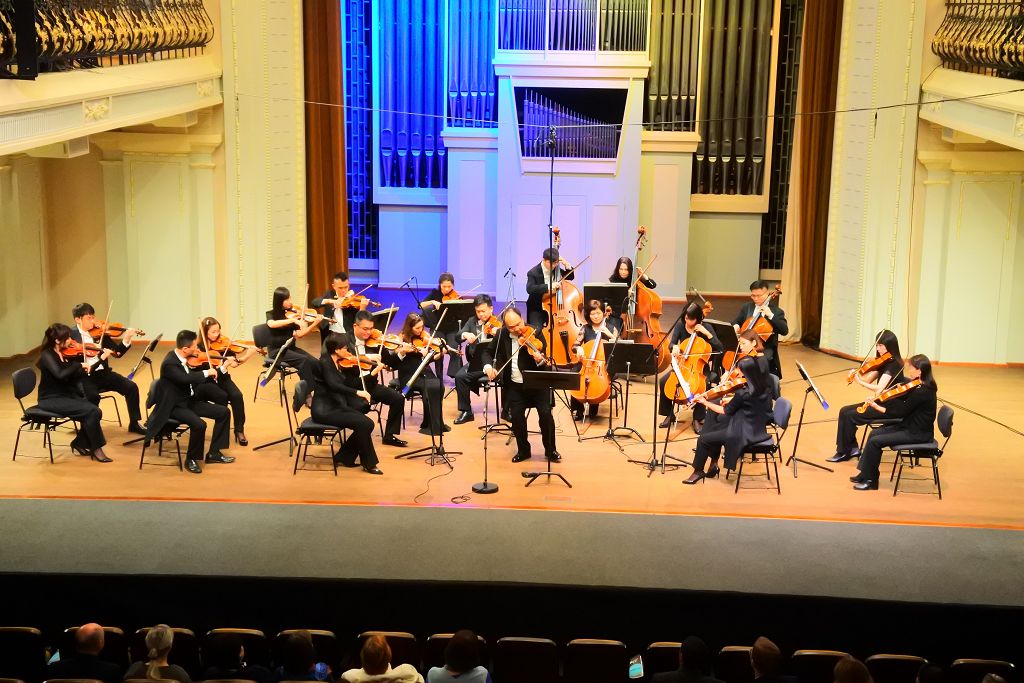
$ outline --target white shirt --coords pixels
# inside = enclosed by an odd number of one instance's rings
[[[519,357],[522,347],[517,344],[518,335],[510,335],[512,342],[512,356],[510,362],[510,377],[512,381],[518,384],[522,384],[524,379],[519,367]]]
[[[367,352],[364,341],[357,338],[353,336],[355,346],[358,356],[366,356]],[[365,370],[360,367],[360,377],[365,377],[371,375],[370,371]]]
[[[97,369],[102,369],[102,367],[99,355],[93,356],[84,355],[84,361],[90,368]],[[81,336],[82,343],[93,343],[91,335],[83,330],[79,325],[78,330]]]
[[[188,365],[187,360],[180,354],[179,350],[175,349],[175,353],[183,367],[186,373],[189,374],[193,369]],[[190,396],[194,396],[194,390],[191,383],[188,385],[190,393]]]
[[[329,328],[332,332],[341,333],[348,333],[344,325],[344,308],[335,308],[333,316],[334,320],[329,326]]]

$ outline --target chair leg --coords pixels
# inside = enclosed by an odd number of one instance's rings
[[[256,376],[256,380],[254,385],[253,400],[254,403],[257,399],[259,388],[259,383],[262,372]]]
[[[141,471],[143,467],[144,459],[147,446],[146,445],[144,441],[142,451],[140,456],[139,469]]]
[[[933,457],[932,460],[933,476],[937,489],[939,501],[942,497],[941,486],[937,464],[937,458]]]
[[[48,447],[49,452],[49,456],[51,464],[54,464],[53,447],[52,440],[52,436],[48,428],[44,433],[44,439]]]
[[[901,460],[900,454],[897,451],[893,464],[892,470],[890,474],[890,481],[893,481],[893,477],[894,477],[896,473],[897,465]]]
[[[766,477],[769,482],[771,482],[771,475],[769,467],[770,465],[768,456],[766,456],[765,461]]]
[[[331,455],[332,465],[335,478],[338,474],[336,455],[334,444],[336,434],[331,436],[331,438],[328,443],[330,449]]]
[[[901,479],[903,468],[902,454],[897,453],[897,459],[899,462],[899,469],[897,474],[895,483],[893,491],[893,498],[897,495],[899,488],[899,484]]]
[[[737,477],[735,482],[735,486],[734,493],[738,493],[739,488],[742,475],[742,471],[744,462],[743,456],[741,455],[738,466],[737,471]]]
[[[17,453],[17,449],[20,441],[20,436],[25,426],[32,423],[24,423],[17,431],[16,436],[16,440],[14,446],[12,457],[12,461],[16,460]]]
[[[180,438],[176,437],[175,442],[179,469],[180,473],[184,471],[181,453]]]
[[[773,464],[773,468],[775,471],[775,481],[778,494],[781,495],[781,486],[780,479],[778,475],[778,466],[779,460],[781,457],[780,455],[779,458],[773,458],[772,462]]]
[[[293,476],[297,474],[297,471],[300,457],[303,452],[303,447],[306,443],[307,436],[304,434],[300,436],[299,443],[297,447],[295,455],[295,459],[293,467]]]

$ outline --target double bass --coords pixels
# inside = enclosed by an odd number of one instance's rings
[[[645,285],[634,272],[634,281],[631,287],[635,287],[634,305],[629,306],[635,310],[631,313],[628,309],[622,313],[624,329],[628,330],[634,342],[651,344],[658,348],[658,365],[657,369],[659,373],[668,367],[670,360],[668,350],[661,347],[661,343],[666,334],[661,328],[659,320],[664,310],[661,297]],[[647,226],[639,225],[637,229],[636,256],[647,245]],[[638,262],[634,258],[634,264]]]
[[[578,361],[573,355],[571,348],[583,324],[583,297],[578,288],[564,277],[576,268],[561,274],[560,286],[556,291],[545,293],[542,297],[543,309],[548,316],[549,323],[543,330],[544,339],[551,357],[556,365],[569,365]],[[556,249],[560,247],[560,229],[556,226],[552,226],[553,242]],[[552,263],[552,279],[557,265]]]

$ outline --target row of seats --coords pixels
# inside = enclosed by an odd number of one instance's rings
[[[481,637],[481,659],[493,673],[495,683],[626,683],[630,653],[620,640],[574,639],[561,648],[552,640],[540,638],[503,637],[491,646]],[[0,627],[0,676],[35,683],[45,678],[46,644],[40,630],[28,627]],[[452,634],[433,634],[421,644],[412,633],[367,631],[358,635],[352,651],[357,652],[367,638],[378,633],[385,636],[392,650],[392,665],[411,664],[422,671],[444,664],[444,650]],[[296,630],[286,630],[269,639],[261,630],[221,628],[208,631],[202,645],[209,645],[214,639],[232,635],[242,639],[247,664],[272,667],[285,641]],[[804,683],[833,683],[833,666],[846,653],[827,650],[798,650],[789,661],[789,671]],[[912,655],[878,654],[865,661],[876,683],[915,683],[916,673],[926,660]],[[127,635],[117,627],[105,627],[105,644],[100,656],[123,667],[146,658],[144,640],[148,627]],[[1014,664],[996,660],[958,659],[950,665],[948,683],[979,683],[986,673],[997,673],[1009,683],[1021,683]],[[753,683],[749,646],[731,646],[720,649],[715,658],[715,676],[727,683]],[[177,628],[169,661],[183,667],[196,681],[202,678],[201,640],[189,629]],[[644,677],[678,668],[680,642],[654,642],[643,653]],[[329,664],[336,673],[341,670],[345,650],[333,631],[309,630],[319,660]],[[66,655],[74,652],[75,626],[64,631],[57,646]]]

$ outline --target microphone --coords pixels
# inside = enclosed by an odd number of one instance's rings
[[[415,277],[416,276],[412,276],[404,283],[399,288],[403,288],[407,286],[412,282]]]
[[[502,277],[508,277],[509,273],[513,272],[512,271],[511,265],[506,271]]]

